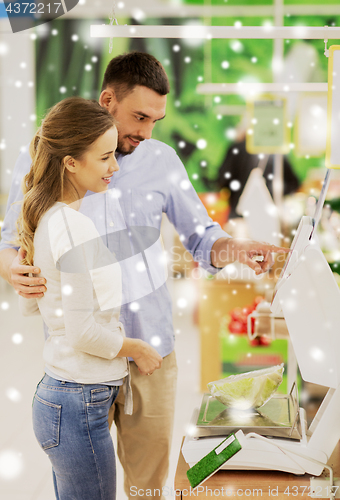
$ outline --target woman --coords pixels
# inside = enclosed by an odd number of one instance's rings
[[[69,98],[54,106],[47,115],[30,146],[32,165],[23,182],[24,198],[18,224],[20,248],[26,253],[22,263],[39,266],[41,273],[47,280],[47,290],[41,299],[20,299],[20,307],[24,315],[41,313],[50,333],[44,345],[45,376],[38,385],[33,404],[33,424],[36,437],[52,463],[56,498],[60,500],[115,500],[115,455],[108,425],[108,412],[122,384],[126,395],[125,413],[132,413],[132,403],[127,356],[132,357],[142,374],[150,374],[160,366],[162,358],[151,346],[141,340],[125,338],[123,325],[118,321],[121,296],[121,277],[119,264],[103,243],[92,221],[78,211],[87,190],[97,193],[106,191],[111,177],[119,168],[116,161],[117,132],[113,117],[97,103],[79,98]]]

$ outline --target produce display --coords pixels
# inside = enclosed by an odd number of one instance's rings
[[[261,295],[255,298],[252,304],[248,305],[244,307],[237,307],[230,311],[230,321],[228,325],[228,329],[231,334],[242,335],[247,335],[247,319],[250,314],[255,311],[257,307],[264,299]],[[262,335],[248,341],[251,346],[267,346],[271,344],[271,338],[265,335]],[[252,333],[254,333],[255,325],[255,318],[251,317],[251,321]]]
[[[247,410],[251,408],[258,408],[265,404],[274,394],[281,383],[283,378],[284,365],[282,364],[268,368],[244,373],[237,375],[232,375],[223,379],[209,383],[208,388],[211,394],[219,401],[226,406],[240,410]]]

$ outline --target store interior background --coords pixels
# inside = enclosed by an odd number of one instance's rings
[[[241,94],[200,94],[196,87],[202,83],[327,82],[327,61],[323,40],[286,40],[282,42],[280,61],[273,40],[239,40],[129,39],[125,38],[113,39],[113,53],[109,54],[109,40],[90,38],[90,24],[108,24],[113,2],[80,0],[79,5],[61,18],[27,31],[13,35],[8,33],[8,20],[3,16],[0,21],[0,225],[3,220],[10,183],[17,182],[11,175],[20,149],[28,144],[46,110],[61,99],[74,95],[97,100],[105,67],[112,57],[126,51],[137,50],[149,52],[162,62],[170,79],[171,92],[168,98],[166,119],[156,125],[153,137],[172,146],[183,162],[192,183],[212,217],[233,236],[257,238],[247,225],[247,218],[228,219],[230,191],[241,189],[236,182],[220,192],[218,184],[218,173],[229,148],[245,125],[246,96]],[[270,334],[250,343],[244,331],[245,318],[254,308],[259,296],[270,299],[282,262],[276,262],[273,271],[260,279],[245,269],[233,265],[213,279],[197,268],[169,222],[164,218],[162,231],[168,260],[168,285],[173,297],[173,311],[179,372],[178,394],[170,473],[167,484],[170,497],[181,441],[188,428],[193,410],[200,404],[207,382],[226,375],[287,362],[287,339],[271,339]],[[31,403],[35,386],[43,374],[42,352],[43,338],[41,320],[37,318],[23,318],[19,316],[16,294],[2,279],[0,285],[0,358],[1,364],[0,497],[9,500],[50,500],[54,498],[49,462],[35,441],[31,424]],[[338,26],[340,21],[339,1],[301,0],[280,1],[268,0],[145,0],[142,7],[136,0],[115,1],[115,11],[119,24],[249,26],[275,25],[281,17],[283,26]],[[289,246],[302,215],[312,215],[324,176],[325,130],[326,125],[325,110],[318,104],[302,113],[300,105],[302,93],[287,93],[291,136],[289,152],[286,156],[300,184],[298,191],[277,200],[282,230],[275,236],[283,246]],[[319,231],[321,246],[336,276],[339,254],[339,178],[334,171]],[[308,409],[310,419],[323,394],[323,388],[306,386],[299,380],[300,399]],[[302,120],[310,127],[309,135],[324,136],[324,147],[317,152],[306,149],[298,130]],[[123,500],[122,471],[118,468],[118,498]],[[215,8],[216,17],[207,15],[209,5]],[[185,6],[191,9],[192,17],[182,15]],[[286,379],[280,390],[287,391]],[[338,43],[329,39],[328,46]]]

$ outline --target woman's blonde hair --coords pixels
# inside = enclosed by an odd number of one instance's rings
[[[33,241],[35,231],[42,216],[59,200],[63,199],[65,191],[69,194],[73,191],[75,200],[79,199],[78,192],[65,173],[65,166],[63,160],[68,155],[79,161],[89,148],[98,138],[115,125],[115,120],[106,109],[101,107],[98,102],[88,100],[78,97],[72,97],[64,100],[52,107],[44,119],[30,145],[30,152],[32,163],[29,173],[23,178],[22,189],[24,196],[20,213],[17,223],[18,234],[17,244],[27,253],[21,264],[33,265],[34,249]]]

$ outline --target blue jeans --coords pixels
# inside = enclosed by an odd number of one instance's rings
[[[48,456],[52,464],[55,492],[57,500],[114,500],[116,496],[116,474],[115,453],[108,425],[108,412],[118,393],[120,387],[97,384],[82,384],[59,381],[45,374],[38,386],[33,401],[33,426],[36,437],[40,445]]]

